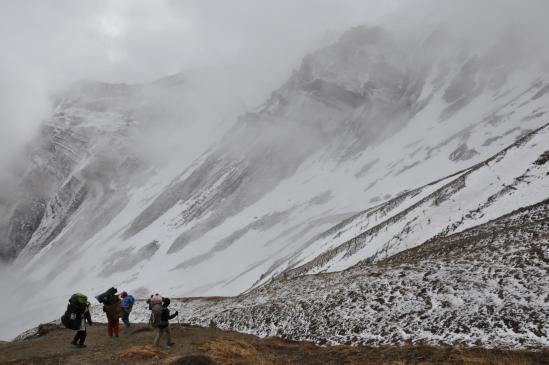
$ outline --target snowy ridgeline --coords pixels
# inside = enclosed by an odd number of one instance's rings
[[[419,342],[523,348],[549,347],[549,200],[535,206],[452,236],[432,240],[417,248],[409,250],[375,265],[358,265],[344,272],[304,276],[288,280],[276,280],[249,293],[233,298],[174,300],[173,309],[179,308],[181,322],[244,332],[264,336],[277,336],[297,340],[309,340],[322,344],[396,344],[408,341]],[[147,322],[149,313],[144,302],[138,302],[132,315],[132,321]],[[99,307],[95,307],[93,313],[96,321],[106,320]]]

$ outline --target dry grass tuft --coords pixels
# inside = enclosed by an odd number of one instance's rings
[[[273,365],[274,361],[271,355],[260,350],[257,347],[250,343],[239,340],[219,338],[215,340],[206,342],[201,348],[210,357],[217,363],[227,365]]]
[[[154,358],[158,359],[162,353],[159,348],[155,348],[151,346],[133,346],[124,351],[119,353],[115,355],[115,358],[120,359],[149,359]]]
[[[201,355],[188,355],[186,356],[182,356],[169,358],[163,363],[166,365],[218,365],[212,361],[209,357]]]

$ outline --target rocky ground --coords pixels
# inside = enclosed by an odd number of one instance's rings
[[[89,328],[87,343],[88,347],[83,349],[75,348],[69,344],[74,332],[55,325],[42,326],[39,336],[9,343],[0,343],[0,364],[22,365],[45,364],[83,365],[88,364],[178,364],[209,365],[213,364],[256,365],[287,364],[355,364],[368,365],[379,364],[402,365],[414,364],[431,365],[437,364],[494,365],[536,365],[549,364],[549,351],[531,352],[476,348],[440,347],[421,345],[389,346],[380,347],[346,346],[320,347],[309,342],[294,342],[272,337],[261,339],[255,336],[209,328],[172,325],[172,332],[176,344],[172,347],[154,348],[150,345],[154,336],[153,329],[144,325],[137,325],[129,329],[123,329],[119,338],[108,338],[104,324],[98,324]]]

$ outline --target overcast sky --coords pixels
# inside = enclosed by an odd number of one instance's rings
[[[351,26],[372,23],[400,10],[400,17],[393,18],[393,27],[406,21],[454,19],[457,29],[481,35],[501,26],[500,18],[518,17],[524,25],[537,24],[530,28],[545,40],[544,29],[536,28],[546,18],[549,1],[541,0],[475,0],[452,1],[404,0],[148,0],[80,0],[5,0],[0,3],[0,169],[4,168],[11,155],[30,138],[48,110],[47,96],[50,91],[75,80],[88,79],[112,82],[144,82],[177,72],[208,68],[221,68],[240,73],[257,85],[257,95],[245,94],[244,98],[256,97],[251,104],[280,85],[298,65],[304,54],[317,48]]]
[[[245,70],[250,79],[256,80],[259,93],[265,93],[279,85],[299,63],[304,54],[341,31],[351,26],[370,22],[394,10],[399,0],[183,0],[179,1],[159,0],[74,1],[70,0],[7,0],[0,2],[0,44],[2,48],[0,59],[0,168],[4,168],[12,153],[20,153],[19,148],[30,138],[48,109],[47,94],[52,90],[79,79],[88,79],[112,82],[145,82],[170,74],[209,67]]]

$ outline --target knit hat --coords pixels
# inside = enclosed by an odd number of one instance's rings
[[[161,304],[163,298],[159,294],[155,294],[150,298],[150,302],[153,304]]]
[[[123,298],[124,298],[128,295],[126,291],[124,291],[120,293],[120,297]]]

